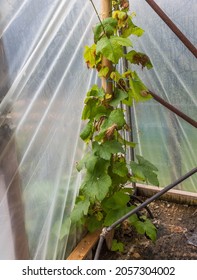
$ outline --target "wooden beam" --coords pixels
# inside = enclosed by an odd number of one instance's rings
[[[104,57],[102,61],[102,67],[107,67],[109,68],[109,72],[106,78],[102,77],[102,87],[106,93],[111,94],[112,94],[113,90],[113,86],[111,81],[109,81],[109,78],[111,73],[113,69],[113,65],[111,61],[110,61]],[[102,20],[111,16],[112,8],[112,1],[110,0],[101,0],[101,18]]]
[[[82,260],[86,258],[88,254],[97,242],[100,236],[101,230],[99,230],[93,233],[88,233],[79,243],[76,247],[71,253],[68,257],[67,260]]]
[[[197,193],[190,192],[179,190],[174,189],[170,190],[161,196],[161,199],[169,201],[173,201],[173,202],[182,204],[193,205],[197,206]],[[161,190],[162,189],[158,187],[140,184],[137,184],[136,189],[137,187],[137,195],[143,196],[146,197],[150,197],[152,196]]]

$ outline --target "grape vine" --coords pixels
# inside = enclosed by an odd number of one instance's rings
[[[99,23],[93,28],[94,38],[94,43],[90,46],[85,46],[84,57],[87,67],[96,70],[100,78],[105,78],[107,82],[112,83],[112,92],[107,92],[101,87],[97,85],[93,85],[87,93],[82,114],[82,118],[86,123],[80,135],[81,139],[87,144],[87,151],[83,158],[77,163],[77,170],[83,173],[83,180],[71,216],[72,223],[80,224],[86,227],[91,232],[103,227],[108,226],[127,213],[135,206],[130,204],[130,197],[133,191],[131,187],[126,187],[127,183],[136,182],[148,182],[154,185],[159,185],[156,172],[158,171],[154,165],[139,155],[136,155],[137,162],[127,160],[127,150],[131,147],[135,147],[136,144],[125,139],[124,135],[129,132],[131,128],[128,125],[125,118],[125,110],[123,106],[132,106],[134,100],[135,102],[148,101],[151,97],[147,87],[141,80],[136,71],[127,68],[125,72],[118,72],[117,67],[121,59],[126,59],[130,65],[134,64],[144,68],[151,69],[152,65],[149,57],[145,54],[134,50],[131,40],[132,36],[142,36],[145,31],[133,23],[134,13],[129,13],[129,1],[124,0],[120,1],[112,1],[112,16],[102,20],[99,17]],[[139,234],[145,234],[154,241],[156,238],[156,229],[150,220],[145,216],[140,217],[135,214],[128,219],[128,222],[133,225]],[[112,63],[113,67],[110,69],[102,63],[104,57]],[[129,52],[125,54],[123,50],[124,47],[130,48]],[[119,243],[118,248],[122,248]]]

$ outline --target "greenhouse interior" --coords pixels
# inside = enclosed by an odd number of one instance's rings
[[[154,253],[162,237],[161,228],[165,226],[159,216],[176,206],[171,206],[174,199],[176,205],[184,207],[182,215],[191,210],[186,219],[192,219],[192,228],[187,228],[183,223],[183,216],[179,217],[179,212],[174,210],[173,214],[178,224],[172,226],[172,214],[168,214],[167,220],[171,223],[168,227],[168,237],[179,236],[189,247],[190,255],[173,255],[169,253],[169,258],[183,258],[197,259],[197,120],[197,48],[197,4],[196,0],[122,0],[118,1],[102,0],[0,0],[0,100],[0,230],[0,260],[63,260],[77,258],[77,249],[87,236],[91,236],[93,243],[83,257],[92,259],[147,258],[138,251],[133,253],[131,249],[136,247],[132,232],[145,238],[143,248],[150,245],[153,253],[149,258],[162,258]],[[170,247],[175,249],[178,243],[172,243]],[[124,247],[124,238],[130,244]],[[156,201],[160,201],[163,205],[155,205]],[[127,237],[122,236],[129,230]]]

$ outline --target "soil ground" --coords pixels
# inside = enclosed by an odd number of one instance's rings
[[[105,245],[103,247],[99,259],[106,260],[161,260],[159,259],[167,260],[171,259],[176,260],[197,260],[197,206],[190,206],[159,200],[151,203],[149,207],[154,217],[153,221],[157,229],[157,239],[155,243],[145,237],[145,236],[137,234],[132,227],[125,228],[121,227],[115,231],[115,235],[114,238],[125,244],[124,252],[112,252],[107,249]]]

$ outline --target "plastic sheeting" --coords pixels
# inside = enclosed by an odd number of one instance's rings
[[[1,231],[0,240],[0,259],[18,259],[22,258],[37,259],[64,259],[81,236],[79,232],[72,228],[69,234],[64,235],[62,229],[69,231],[69,225],[65,224],[65,217],[69,216],[80,184],[80,174],[76,172],[75,162],[80,159],[83,152],[83,145],[79,138],[81,124],[80,120],[84,97],[91,84],[97,82],[95,73],[87,70],[82,58],[83,49],[84,45],[92,43],[92,25],[98,21],[89,0],[59,0],[0,0],[1,11],[0,16],[0,102],[0,227]],[[195,82],[194,78],[196,69],[195,61],[193,57],[151,10],[144,1],[131,1],[131,7],[139,14],[135,21],[146,30],[144,38],[140,38],[140,43],[134,42],[139,49],[147,52],[154,65],[154,69],[148,72],[141,73],[151,89],[171,102],[194,118],[196,113]],[[183,122],[151,100],[148,104],[136,105],[134,109],[136,138],[140,152],[159,167],[162,186],[172,179],[195,165],[195,154],[196,140],[193,128]],[[195,0],[189,1],[184,0],[184,9],[173,4],[177,1],[165,1],[164,7],[193,40],[196,25],[194,8],[189,10],[189,21],[186,15],[186,10],[195,6]],[[190,190],[196,191],[196,180],[192,178],[189,185]],[[99,1],[93,1],[99,6]],[[184,188],[185,184],[180,187]]]
[[[28,258],[33,259],[63,259],[76,242],[78,237],[73,228],[68,242],[68,235],[63,237],[61,229],[64,218],[70,214],[80,183],[80,176],[76,171],[75,162],[80,159],[83,148],[79,138],[81,123],[80,119],[84,96],[90,85],[95,82],[95,74],[88,71],[83,59],[83,50],[85,45],[92,43],[91,31],[96,17],[89,1],[28,0],[14,1],[0,0],[2,14],[0,18],[1,34],[1,63],[3,67],[0,71],[1,78],[0,85],[2,102],[0,106],[1,118],[1,152],[0,219],[0,259]],[[12,201],[11,197],[18,197],[18,201]],[[20,241],[18,235],[24,236]],[[15,179],[20,176],[20,180]]]
[[[134,0],[130,2],[132,10],[136,12],[137,16],[135,19],[136,24],[142,27],[145,31],[144,35],[138,39],[133,38],[134,45],[139,51],[144,52],[150,57],[153,65],[153,69],[148,71],[144,69],[140,74],[143,80],[150,90],[154,92],[165,100],[190,117],[197,121],[197,81],[196,77],[197,71],[197,64],[194,56],[183,44],[148,4],[145,0],[141,1]],[[167,185],[197,166],[196,152],[197,150],[197,135],[196,128],[187,123],[182,119],[159,104],[154,99],[144,104],[136,104],[134,107],[134,121],[135,139],[138,144],[137,152],[143,155],[156,165],[159,170],[159,179],[161,187]],[[156,2],[192,43],[196,46],[197,42],[196,29],[197,31],[197,20],[196,16],[197,4],[195,0],[168,1],[156,0]],[[176,187],[183,190],[197,192],[197,175],[195,174],[180,185]]]

